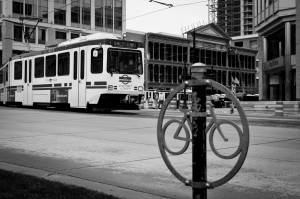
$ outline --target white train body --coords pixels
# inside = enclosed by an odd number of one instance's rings
[[[5,105],[12,104],[17,104],[25,106],[40,105],[46,105],[55,106],[66,105],[76,108],[80,108],[99,107],[105,109],[137,109],[141,98],[144,92],[144,50],[141,43],[117,39],[111,35],[99,33],[67,41],[62,43],[57,47],[39,52],[35,52],[16,56],[6,63],[0,69],[0,103]]]

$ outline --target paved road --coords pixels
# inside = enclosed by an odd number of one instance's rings
[[[151,117],[144,111],[139,115],[134,113],[116,114],[107,114],[26,109],[0,107],[0,168],[8,169],[36,175],[47,179],[71,183],[114,194],[126,198],[192,198],[192,189],[184,185],[180,182],[169,172],[160,155],[157,144],[156,131],[157,118]],[[300,198],[300,130],[294,127],[286,128],[261,125],[250,125],[251,140],[248,157],[239,173],[225,185],[208,191],[208,198]],[[208,180],[216,180],[230,170],[235,161],[225,161],[218,159],[209,149],[208,154]],[[191,153],[187,153],[181,157],[171,159],[174,166],[187,177],[191,176]],[[276,118],[277,123],[282,120]]]

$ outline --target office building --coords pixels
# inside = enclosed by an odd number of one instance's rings
[[[265,100],[278,100],[291,101],[300,100],[300,37],[296,37],[300,35],[300,1],[292,0],[271,0],[267,1],[263,0],[255,0],[254,23],[254,27],[259,36],[258,42],[259,54],[259,60],[262,60],[259,65],[260,75],[260,81],[259,85],[260,99]]]
[[[247,35],[253,34],[253,10],[254,0],[217,0],[219,1],[214,1],[214,2],[216,9],[215,9],[217,13],[217,23],[228,35],[232,37],[236,36]]]
[[[98,32],[106,32],[114,34],[119,38],[125,30],[125,16],[126,0],[80,0],[76,1],[68,0],[0,0],[0,20],[1,36],[0,46],[2,63],[6,62],[11,56],[28,51],[38,51],[62,41]]]

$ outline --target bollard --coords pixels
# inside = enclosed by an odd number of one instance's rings
[[[277,101],[276,103],[275,112],[275,116],[283,116],[284,115],[283,112],[283,102],[281,101]]]
[[[150,98],[148,101],[148,108],[151,109],[153,108],[153,100]]]
[[[206,131],[205,133],[206,127],[206,121],[207,117],[206,108],[206,84],[202,85],[196,86],[192,88],[192,114],[191,112],[192,120],[192,178],[193,182],[207,182],[207,146]],[[192,78],[199,80],[203,79],[203,75],[206,70],[206,65],[201,63],[194,63],[190,68],[190,73]],[[199,187],[193,187],[193,199],[207,199],[207,187],[197,188]]]
[[[145,107],[145,105],[144,94],[141,98],[141,100],[139,106],[140,109],[144,109]]]
[[[206,135],[205,131],[206,127],[206,86],[198,86],[194,87],[193,86],[192,101],[192,158],[192,163],[193,161],[192,172],[193,178],[191,179],[195,182],[207,182],[207,156]],[[193,188],[193,199],[207,199],[207,188],[205,187],[203,188]]]

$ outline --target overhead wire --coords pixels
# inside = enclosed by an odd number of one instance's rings
[[[203,3],[207,2],[207,0],[203,0],[203,1],[194,2],[190,3],[180,4],[174,5],[171,7],[161,9],[147,13],[146,13],[139,15],[126,19],[122,20],[124,21],[127,21],[141,17],[149,15],[155,13],[170,9],[178,7],[187,6],[197,4]]]

